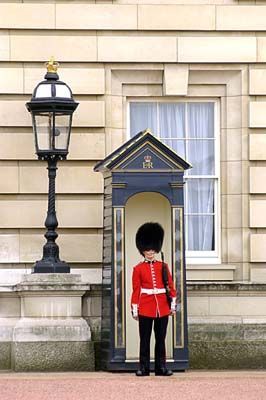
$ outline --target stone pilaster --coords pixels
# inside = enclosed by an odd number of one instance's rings
[[[32,274],[24,276],[22,282],[14,286],[21,300],[21,317],[16,324],[13,331],[12,354],[13,369],[17,371],[30,371],[76,370],[94,370],[94,353],[90,327],[82,316],[82,297],[90,286],[82,284],[80,275],[66,274]]]

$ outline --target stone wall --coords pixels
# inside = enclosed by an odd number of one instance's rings
[[[266,320],[265,316],[266,298],[266,284],[232,283],[223,282],[219,284],[215,283],[197,283],[188,285],[188,307],[190,316],[188,321],[189,331],[189,364],[191,368],[230,369],[238,369],[265,368],[266,342]]]

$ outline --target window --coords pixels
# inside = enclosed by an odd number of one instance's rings
[[[185,209],[186,243],[188,262],[217,262],[219,253],[218,216],[218,180],[219,164],[217,147],[216,122],[216,103],[212,101],[200,102],[141,102],[130,102],[130,137],[143,130],[149,128],[167,145],[173,149],[177,154],[192,164],[193,168],[185,172]]]

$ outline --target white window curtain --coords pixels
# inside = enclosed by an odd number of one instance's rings
[[[185,188],[185,208],[186,230],[186,249],[193,252],[211,252],[215,250],[215,219],[216,215],[215,204],[215,185],[216,181],[215,174],[215,146],[214,123],[214,102],[208,102],[201,103],[195,102],[175,103],[141,102],[132,102],[130,105],[130,133],[131,137],[137,133],[148,128],[179,155],[192,164],[193,168],[186,173],[187,184]]]

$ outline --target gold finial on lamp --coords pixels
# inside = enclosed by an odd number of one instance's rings
[[[59,65],[59,63],[55,61],[54,62],[54,57],[51,57],[49,61],[45,63],[46,69],[47,67],[47,72],[50,73],[57,73],[57,69]]]

